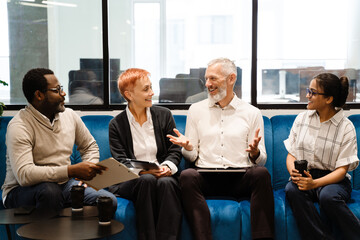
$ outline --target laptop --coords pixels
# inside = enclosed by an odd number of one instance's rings
[[[194,168],[199,172],[203,173],[220,172],[247,172],[245,171],[249,168]]]

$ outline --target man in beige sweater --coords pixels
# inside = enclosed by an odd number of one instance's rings
[[[95,164],[99,161],[99,152],[98,145],[81,119],[73,110],[64,107],[65,93],[51,70],[39,68],[30,70],[23,79],[23,92],[29,104],[17,113],[9,123],[6,136],[7,153],[6,168],[7,166],[5,182],[2,187],[2,192],[3,203],[6,208],[14,208],[22,206],[35,206],[39,208],[50,208],[58,210],[71,203],[70,192],[72,186],[82,183],[74,179],[89,180],[106,169]],[[112,198],[115,210],[117,206],[116,196],[105,190],[96,191],[88,186],[85,190],[84,204],[95,205],[98,196],[108,196]],[[75,142],[82,157],[82,162],[72,165],[70,159]]]

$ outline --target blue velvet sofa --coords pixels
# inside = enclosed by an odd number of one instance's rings
[[[285,197],[284,188],[289,179],[289,175],[286,169],[285,161],[287,154],[283,142],[287,137],[289,133],[296,115],[278,115],[270,118],[263,116],[265,131],[264,138],[268,157],[266,166],[271,175],[275,201],[275,235],[276,239],[283,240],[287,239],[292,240],[300,239],[296,223],[289,205]],[[230,199],[208,199],[207,201],[211,214],[211,222],[214,239],[251,239],[250,222],[250,204],[247,199],[237,202]],[[108,124],[113,117],[106,115],[82,116],[82,118],[99,145],[100,151],[100,159],[105,159],[111,156],[109,147],[108,136]],[[118,198],[118,207],[116,213],[115,218],[124,224],[125,228],[122,232],[110,238],[124,240],[137,239],[135,220],[135,210],[132,202],[122,198]],[[353,190],[352,197],[348,205],[357,217],[360,218],[360,169],[357,169],[350,173],[352,177]],[[12,117],[0,117],[0,184],[2,185],[5,175],[5,153],[6,151],[5,140],[6,126]],[[181,240],[192,240],[189,226],[184,216],[182,224]],[[180,115],[174,115],[177,127],[183,134],[185,130],[186,116]],[[353,115],[349,117],[356,127],[359,146],[360,140],[360,115]],[[75,149],[71,159],[73,163],[80,161],[80,155]],[[6,239],[6,234],[4,226],[0,226],[0,239]],[[180,170],[187,168],[188,164],[183,160],[180,164]],[[15,228],[18,226],[12,226],[13,238],[15,240]],[[4,207],[0,203],[0,209]],[[341,239],[340,234],[337,239]]]

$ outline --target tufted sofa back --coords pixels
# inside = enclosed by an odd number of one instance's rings
[[[8,117],[6,116],[4,117],[0,117],[0,187],[1,187],[5,179],[6,171],[6,149],[5,138],[8,124],[12,117]],[[2,207],[2,200],[0,203],[0,210]],[[0,195],[2,193],[1,189],[0,191]]]
[[[296,117],[296,115],[278,115],[271,118],[271,126],[273,138],[273,150],[274,148],[273,155],[273,186],[274,190],[283,189],[287,183],[289,178],[289,174],[286,167],[286,163],[287,151],[285,148],[283,141],[288,138],[291,128]]]
[[[285,162],[286,160],[287,152],[284,146],[283,142],[288,136],[296,115],[277,115],[270,118],[263,116],[264,124],[264,137],[267,154],[268,157],[266,165],[265,165],[271,174],[274,190],[283,189],[288,181],[289,175],[287,171]],[[108,132],[108,126],[113,116],[107,115],[90,115],[81,117],[87,127],[99,145],[100,151],[100,160],[105,159],[111,156],[109,145]],[[5,137],[8,123],[13,118],[5,116],[0,118],[0,184],[2,185],[5,177],[6,169],[6,152]],[[185,133],[186,119],[186,115],[174,115],[177,129],[182,133]],[[357,168],[355,171],[350,173],[352,176],[353,188],[359,190],[360,188],[360,168]],[[349,118],[353,123],[356,129],[357,138],[360,139],[360,113],[359,115],[351,115]],[[72,163],[76,163],[82,160],[75,146],[71,157]],[[180,171],[188,167],[189,165],[186,161],[182,160],[179,167]],[[360,144],[360,140],[358,141],[358,145]],[[359,158],[360,156],[360,152],[358,152]]]
[[[350,121],[353,123],[356,130],[357,141],[358,151],[358,157],[360,160],[360,153],[359,149],[360,143],[360,114],[355,114],[357,115],[353,115],[349,116]],[[355,169],[352,173],[352,177],[353,189],[360,190],[360,165],[359,167]]]

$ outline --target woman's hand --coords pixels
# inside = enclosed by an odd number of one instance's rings
[[[297,169],[293,168],[292,168],[290,172],[291,179],[293,183],[298,184],[298,180],[299,181],[301,176],[302,176]]]
[[[166,165],[162,165],[160,166],[161,174],[159,178],[162,177],[171,176],[172,174],[171,169]]]
[[[157,169],[143,170],[139,172],[140,175],[147,174],[151,174],[155,176],[156,178],[167,177],[165,176],[170,176],[172,175],[171,170],[168,166],[164,165],[163,165],[158,168],[160,169]]]
[[[304,171],[307,177],[299,177],[299,181],[298,179],[297,183],[299,190],[300,190],[304,191],[313,189],[317,187],[316,184],[316,183],[309,172],[308,171]]]

